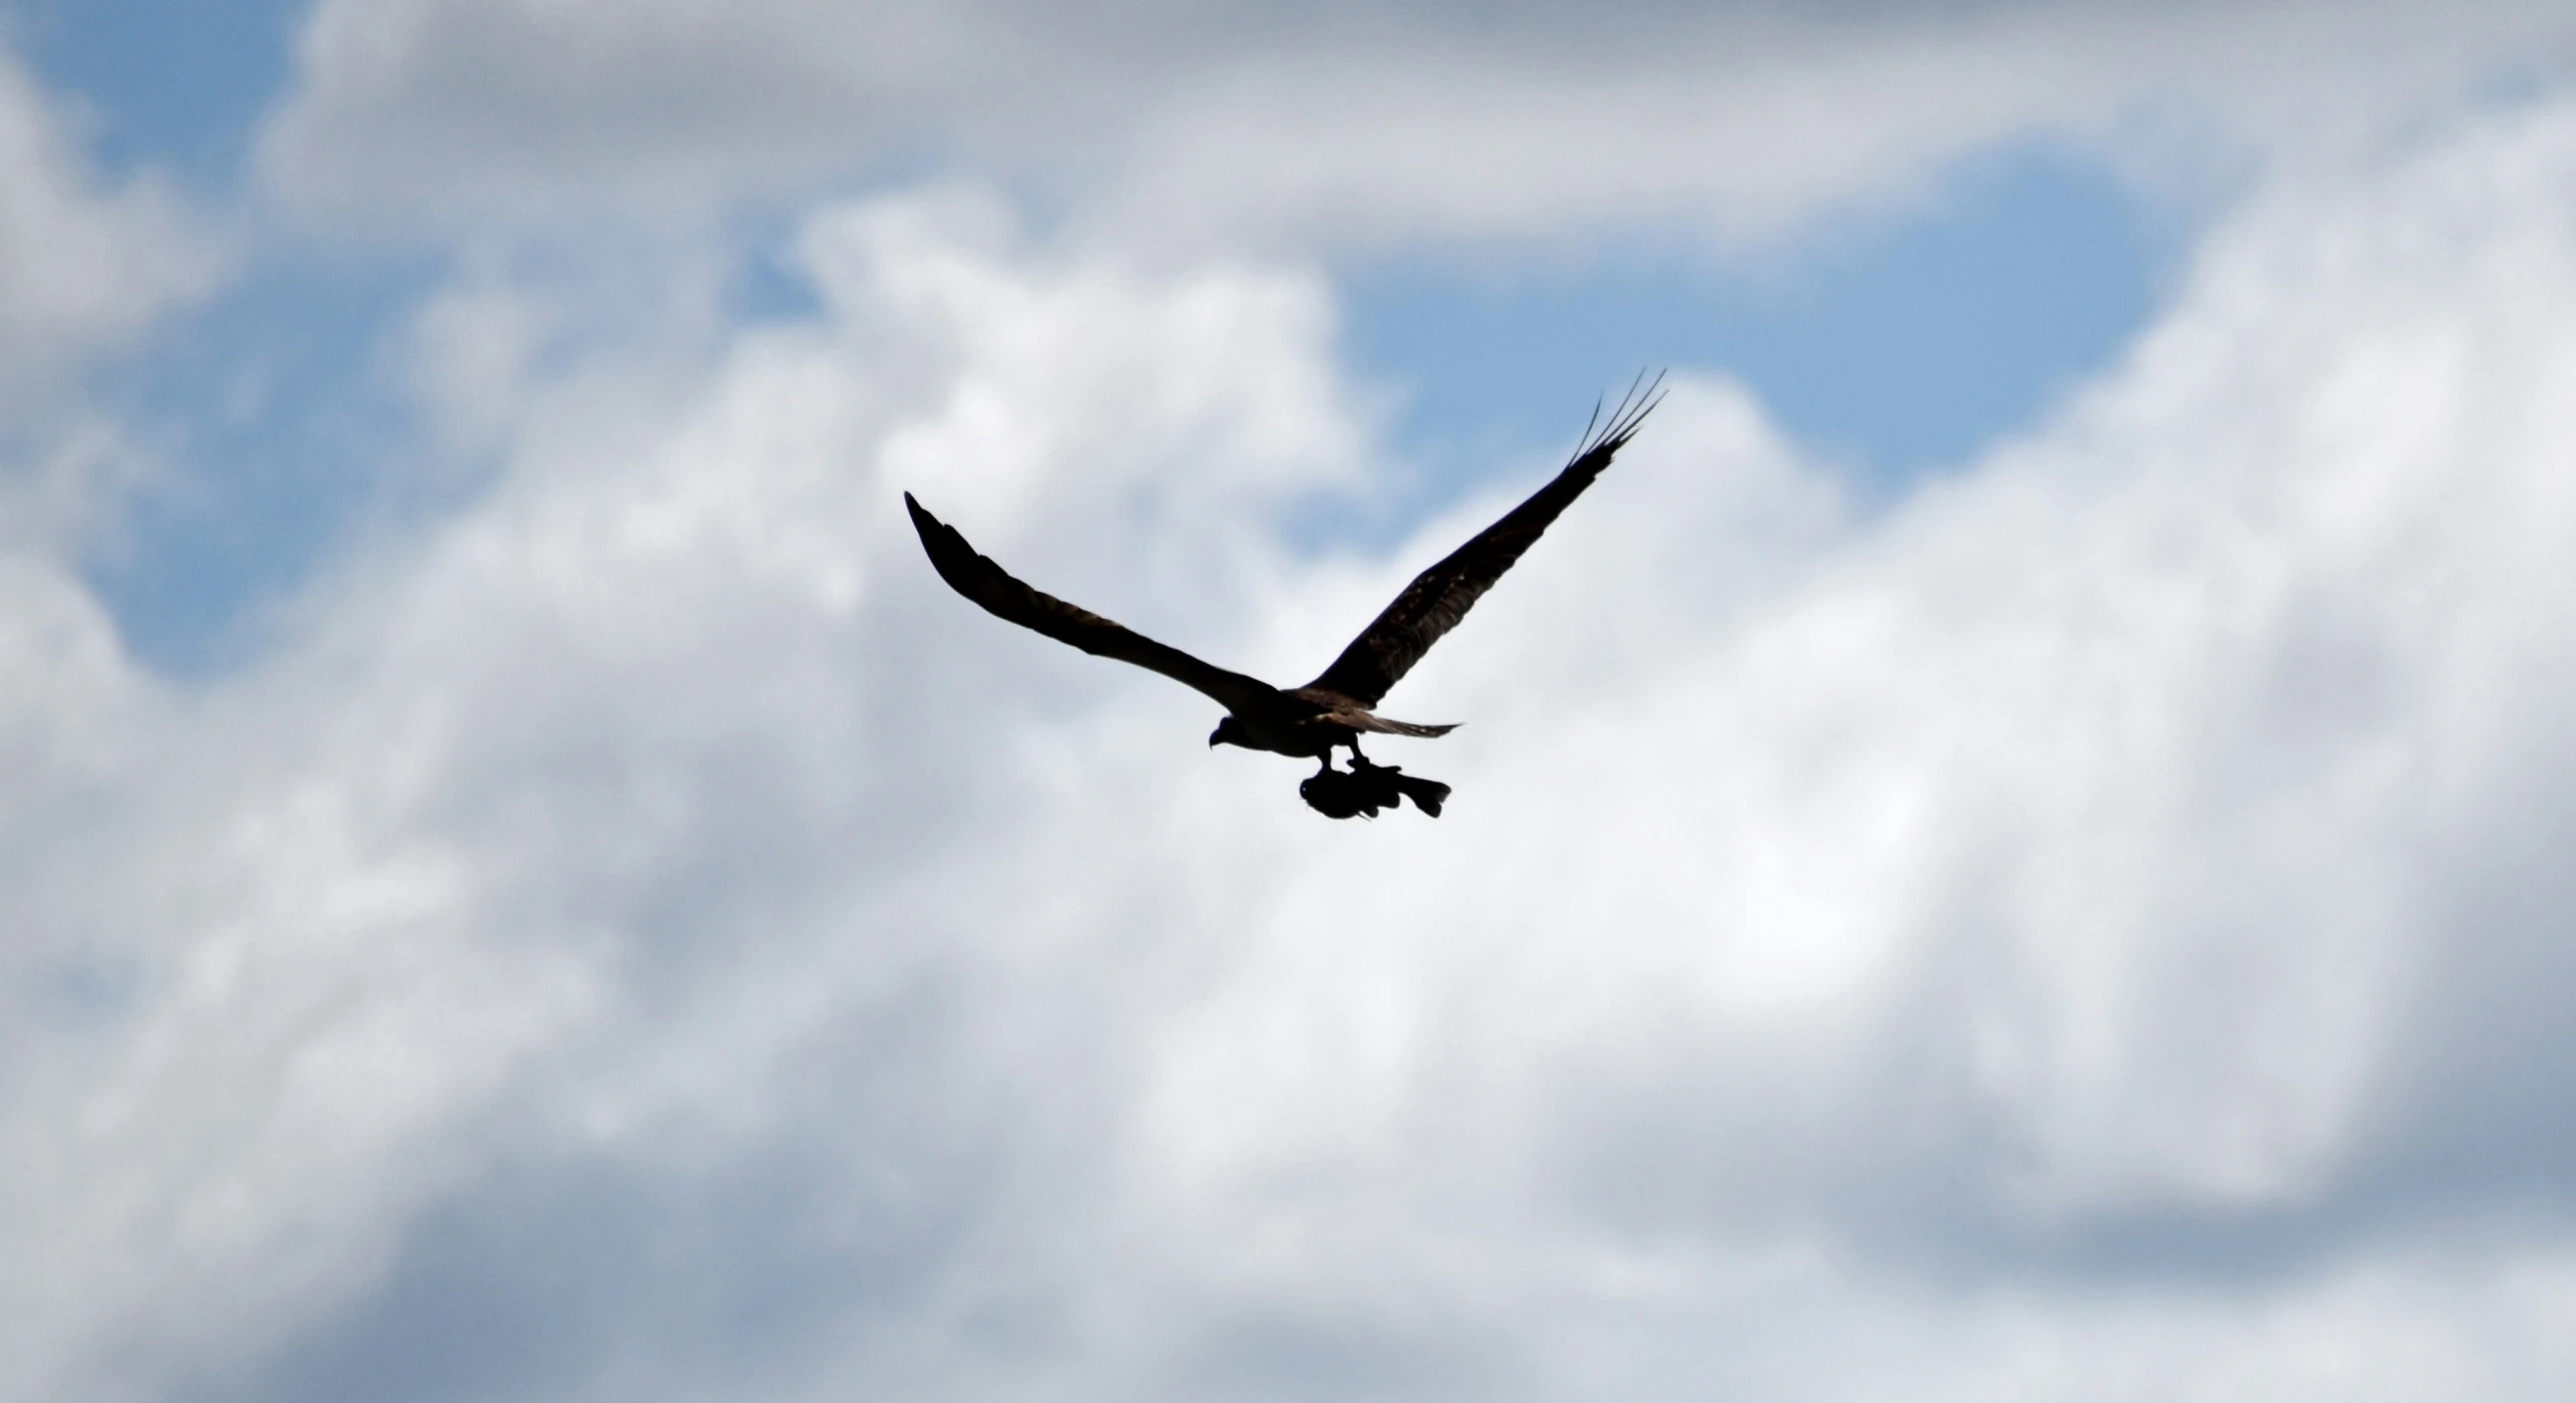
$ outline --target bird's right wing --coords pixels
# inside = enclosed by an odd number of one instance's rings
[[[1129,662],[1183,682],[1236,712],[1244,712],[1277,695],[1275,688],[1251,677],[1221,669],[1029,586],[974,550],[960,533],[931,515],[907,492],[903,498],[926,552],[941,577],[960,594],[992,614],[1093,654]]]
[[[1448,556],[1423,571],[1308,687],[1343,694],[1371,707],[1439,640],[1603,471],[1660,401],[1661,373],[1648,383],[1642,374],[1604,422],[1597,404],[1593,420],[1565,469],[1519,505]]]

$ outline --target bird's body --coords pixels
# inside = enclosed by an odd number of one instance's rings
[[[1434,738],[1456,728],[1454,724],[1426,725],[1380,717],[1353,698],[1318,686],[1279,691],[1256,706],[1229,711],[1209,740],[1211,744],[1229,744],[1297,757],[1328,759],[1332,748],[1348,746],[1356,756],[1359,735],[1370,733]]]
[[[1322,674],[1304,686],[1286,690],[1209,664],[1027,585],[1011,576],[905,494],[906,506],[930,560],[951,588],[993,614],[1094,654],[1116,658],[1171,676],[1228,708],[1208,741],[1321,761],[1322,768],[1301,789],[1311,806],[1338,818],[1393,805],[1399,792],[1435,816],[1449,787],[1368,763],[1358,747],[1364,733],[1436,738],[1454,725],[1422,725],[1378,716],[1372,708],[1606,467],[1658,401],[1655,385],[1634,386],[1605,424],[1598,416],[1564,470],[1512,511],[1416,578]],[[1332,751],[1349,747],[1354,769],[1346,773],[1332,769]]]

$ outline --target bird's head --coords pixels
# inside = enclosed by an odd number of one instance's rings
[[[1222,718],[1209,736],[1208,743],[1211,748],[1221,744],[1232,744],[1249,748],[1249,736],[1236,716],[1229,714]]]

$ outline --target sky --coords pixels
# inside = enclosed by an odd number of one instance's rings
[[[2576,1383],[2576,877],[2576,612],[2576,14],[2555,3],[2069,3],[1190,5],[661,0],[0,0],[0,1379],[0,1400],[581,1400],[2564,1399]],[[1385,703],[1459,731],[1373,752],[1456,788],[1445,813],[1333,823],[1297,802],[1300,763],[1207,744],[1207,699],[983,616],[930,572],[899,506],[906,489],[1035,583],[1230,668],[1300,682],[1418,571],[1547,477],[1597,401],[1657,368],[1671,393],[1612,469]]]

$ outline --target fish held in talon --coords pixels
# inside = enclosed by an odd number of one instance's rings
[[[1332,771],[1327,760],[1326,768],[1300,784],[1300,792],[1310,806],[1336,819],[1359,815],[1373,818],[1379,809],[1396,809],[1405,798],[1430,817],[1437,817],[1451,787],[1443,783],[1404,774],[1400,767],[1376,765],[1355,755],[1351,772]]]
[[[1210,748],[1223,744],[1323,762],[1298,788],[1308,805],[1331,817],[1373,816],[1409,798],[1425,815],[1438,816],[1451,786],[1373,764],[1358,749],[1362,734],[1435,739],[1456,727],[1405,722],[1375,714],[1379,701],[1604,471],[1661,399],[1661,374],[1648,381],[1642,374],[1604,420],[1598,408],[1565,468],[1532,495],[1452,553],[1421,572],[1319,676],[1301,687],[1285,689],[1215,666],[1036,589],[1006,572],[905,492],[904,503],[934,569],[956,592],[998,617],[1097,655],[1128,662],[1179,680],[1228,708],[1208,738]],[[1333,769],[1333,752],[1347,746],[1353,769]]]
[[[1351,771],[1334,771],[1327,756],[1323,768],[1300,784],[1300,795],[1317,811],[1336,819],[1358,816],[1374,818],[1378,810],[1398,808],[1402,798],[1409,797],[1427,813],[1437,817],[1440,801],[1448,793],[1448,786],[1403,775],[1398,767],[1381,767],[1355,755]]]
[[[1356,816],[1375,817],[1379,807],[1352,774],[1333,769],[1328,765],[1299,784],[1299,793],[1310,807],[1330,818],[1345,819]]]

